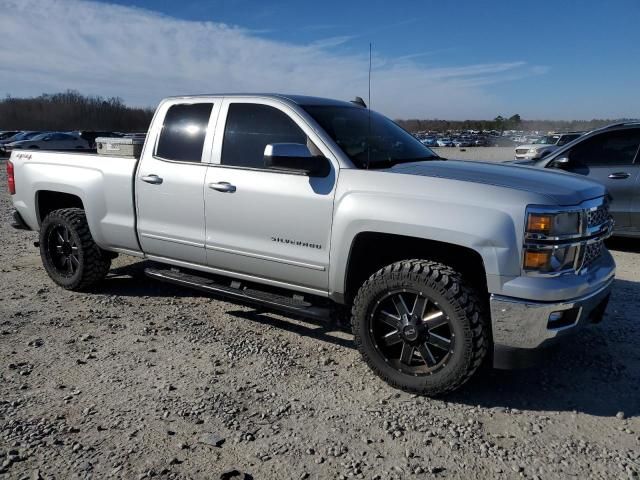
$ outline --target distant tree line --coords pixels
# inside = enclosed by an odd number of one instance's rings
[[[152,118],[153,109],[127,107],[119,97],[105,98],[98,96],[85,96],[75,91],[68,91],[63,93],[47,94],[32,98],[17,98],[7,97],[0,101],[0,130],[58,130],[62,131],[81,130],[101,130],[130,132],[147,130]]]
[[[147,130],[153,115],[153,109],[128,107],[117,97],[105,98],[98,96],[86,96],[70,90],[64,93],[46,94],[32,98],[17,98],[7,97],[0,101],[0,130],[105,130],[130,132]],[[400,125],[411,132],[426,131],[471,130],[496,131],[513,130],[536,131],[565,131],[569,130],[586,131],[622,120],[612,120],[602,119],[565,121],[561,120],[522,120],[518,113],[509,117],[498,116],[492,120],[472,120],[456,121],[432,119],[418,119],[396,120]]]
[[[471,130],[481,130],[486,131],[495,130],[501,132],[508,130],[537,131],[545,132],[552,131],[587,131],[621,121],[628,121],[632,119],[615,119],[569,120],[522,120],[518,113],[510,117],[497,116],[494,120],[473,120],[455,121],[432,119],[419,119],[397,120],[395,121],[410,132],[428,131]]]

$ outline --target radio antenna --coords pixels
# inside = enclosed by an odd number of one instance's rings
[[[368,82],[368,102],[369,108],[370,110],[371,102],[371,80],[372,60],[372,45],[373,44],[369,43],[369,61]]]
[[[369,169],[370,161],[370,152],[371,130],[371,81],[372,59],[372,45],[370,41],[369,46],[369,59],[368,82],[368,100],[367,104],[368,112],[368,126],[367,149],[367,169]]]

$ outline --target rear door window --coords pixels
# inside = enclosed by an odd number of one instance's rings
[[[201,162],[204,142],[213,105],[212,103],[195,103],[191,104],[180,104],[172,105],[167,111],[157,145],[156,155],[162,159],[187,162]]]
[[[569,156],[572,162],[578,164],[588,166],[630,165],[633,164],[638,152],[640,145],[640,129],[629,129],[602,133],[595,136],[580,143],[571,149]]]

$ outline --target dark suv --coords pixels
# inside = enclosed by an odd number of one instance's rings
[[[544,168],[554,168],[585,176],[605,184],[612,198],[610,207],[615,221],[614,235],[625,236],[640,236],[640,122],[616,124],[592,131],[575,140],[542,159],[525,161],[517,161],[513,163]]]

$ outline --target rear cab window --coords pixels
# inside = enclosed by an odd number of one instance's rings
[[[202,154],[209,121],[213,107],[213,103],[177,104],[170,106],[166,113],[155,151],[155,156],[165,160],[200,163],[202,158]]]

